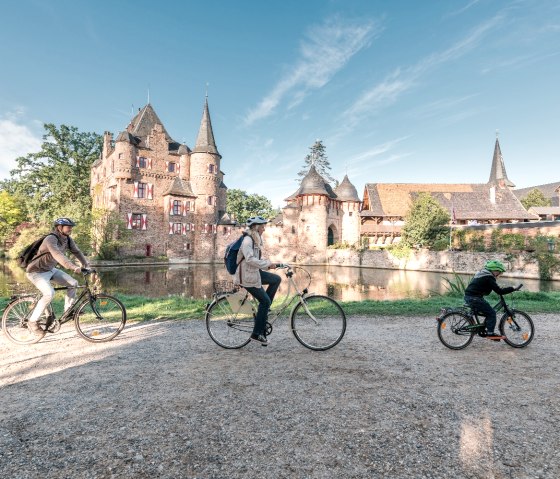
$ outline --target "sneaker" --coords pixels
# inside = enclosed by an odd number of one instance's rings
[[[250,340],[255,341],[261,343],[262,346],[266,346],[268,345],[268,341],[264,335],[259,335],[251,334]]]
[[[42,329],[38,323],[39,322],[34,322],[28,321],[27,324],[27,328],[29,332],[36,336],[42,336],[44,333],[43,329]]]
[[[502,334],[492,332],[488,332],[486,338],[495,341],[499,341],[506,338],[505,337],[505,336],[500,335]]]

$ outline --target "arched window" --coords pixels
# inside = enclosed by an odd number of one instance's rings
[[[327,245],[329,246],[334,244],[334,233],[332,228],[330,226],[328,229]]]

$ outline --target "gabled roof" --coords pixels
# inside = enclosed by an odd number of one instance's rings
[[[453,209],[457,220],[469,220],[473,219],[484,220],[534,220],[539,218],[534,214],[527,212],[509,188],[498,188],[492,185],[484,184],[404,184],[400,183],[386,184],[381,183],[373,184],[365,184],[363,209],[360,216],[393,217],[402,218],[406,216],[412,203],[420,193],[430,193],[451,215]],[[493,203],[492,197],[496,198]]]
[[[503,187],[515,187],[514,183],[508,179],[498,139],[496,138],[495,146],[489,181],[487,183]]]
[[[343,180],[334,190],[334,191],[338,198],[342,201],[353,201],[360,202],[360,200],[355,187],[349,180],[346,174]]]
[[[186,197],[197,197],[193,192],[191,187],[190,182],[183,180],[176,176],[173,181],[168,190],[163,193],[163,196],[169,195],[173,196]]]
[[[552,206],[559,206],[558,190],[560,187],[560,182],[555,182],[546,184],[512,190],[518,199],[522,199],[529,194],[532,190],[536,189],[542,192],[544,197],[552,200]]]
[[[141,109],[131,121],[127,129],[127,131],[131,136],[136,138],[138,146],[142,147],[146,147],[146,139],[151,133],[156,124],[161,125],[165,138],[169,145],[169,151],[177,151],[181,145],[172,139],[150,103],[149,103]]]
[[[217,149],[215,142],[208,105],[208,99],[206,98],[199,131],[195,147],[193,152],[198,153],[208,153],[215,154],[221,157]]]

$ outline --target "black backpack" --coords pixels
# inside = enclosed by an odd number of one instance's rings
[[[237,264],[237,254],[241,246],[243,240],[246,234],[244,233],[235,241],[227,246],[225,251],[224,258],[224,263],[227,271],[232,275],[234,275],[239,265],[243,260],[244,258]]]
[[[16,259],[17,263],[21,268],[26,269],[28,265],[32,262],[48,253],[48,252],[43,253],[35,257],[43,241],[47,236],[52,235],[57,236],[53,233],[49,233],[33,242],[24,249]]]

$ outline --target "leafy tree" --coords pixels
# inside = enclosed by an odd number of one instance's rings
[[[314,144],[310,148],[310,153],[304,158],[304,166],[298,174],[299,182],[307,175],[312,164],[317,171],[323,178],[332,183],[336,182],[334,178],[330,174],[331,167],[326,153],[326,149],[321,140],[316,140]]]
[[[25,218],[24,212],[15,198],[6,191],[0,191],[0,242],[4,243],[9,236],[13,233],[18,224],[20,224]]]
[[[80,222],[81,228],[76,230],[76,236],[88,235],[91,210],[90,181],[91,164],[100,156],[102,145],[102,137],[95,133],[79,132],[76,127],[62,125],[58,127],[53,124],[44,124],[45,131],[41,151],[16,159],[17,167],[11,171],[11,179],[4,182],[4,187],[20,201],[27,213],[30,220],[49,223],[56,217],[67,216],[74,218]]]
[[[528,193],[526,197],[520,200],[525,209],[529,209],[531,207],[536,207],[551,206],[551,200],[546,198],[540,189],[535,188]]]
[[[99,259],[108,260],[117,258],[119,248],[126,244],[130,236],[130,231],[126,229],[126,224],[119,216],[116,211],[102,208],[98,209],[97,208],[92,211],[92,239],[93,247]]]
[[[441,245],[446,238],[448,238],[450,217],[448,212],[428,193],[421,193],[413,203],[408,213],[405,218],[405,224],[402,231],[403,242],[409,246],[418,246],[430,248]]]
[[[228,189],[227,193],[226,210],[231,217],[240,224],[245,223],[248,218],[252,216],[261,216],[265,218],[270,219],[276,215],[278,211],[272,207],[270,200],[263,196],[255,194],[248,194],[244,191],[239,189]]]

